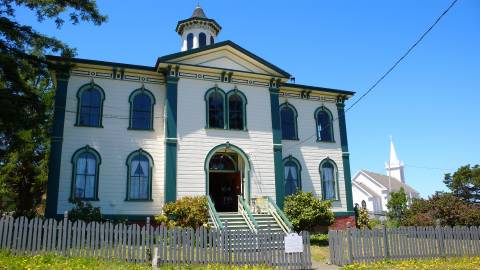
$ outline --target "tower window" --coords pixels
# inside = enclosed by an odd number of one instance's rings
[[[199,35],[199,47],[203,47],[206,46],[206,34],[202,32]]]
[[[214,37],[212,36],[210,36],[210,45],[213,45],[214,43]]]
[[[187,36],[187,49],[189,50],[193,48],[193,37],[194,39],[193,33],[189,33]]]

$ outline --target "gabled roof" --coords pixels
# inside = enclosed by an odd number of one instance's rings
[[[359,182],[352,181],[354,182],[351,183],[355,186],[356,186],[361,189],[369,195],[373,197],[377,197],[380,195],[378,194],[367,186]]]
[[[225,47],[229,47],[245,55],[253,60],[270,69],[274,71],[284,78],[290,78],[291,75],[287,72],[260,57],[245,49],[241,47],[235,43],[229,40],[223,41],[215,44],[202,47],[181,52],[171,54],[163,56],[158,58],[155,67],[158,68],[159,63],[174,63],[172,64],[178,63],[179,65],[178,59],[199,53],[205,52],[209,50],[214,50],[218,48]]]
[[[376,173],[363,170],[360,171],[372,179],[373,179],[383,186],[387,189],[391,186],[391,191],[399,191],[402,186],[407,194],[407,195],[410,193],[419,195],[419,192],[414,189],[408,185],[393,177],[389,177],[389,176]]]

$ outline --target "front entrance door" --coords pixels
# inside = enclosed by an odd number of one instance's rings
[[[238,210],[237,196],[241,194],[241,181],[240,172],[209,172],[209,194],[218,212],[237,212]]]

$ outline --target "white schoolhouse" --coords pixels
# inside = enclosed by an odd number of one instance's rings
[[[68,61],[73,65],[69,72],[56,72],[56,94],[46,213],[49,217],[61,215],[72,207],[72,199],[86,200],[99,207],[105,216],[141,219],[161,213],[163,204],[185,196],[209,195],[211,207],[218,212],[236,213],[245,207],[238,200],[254,209],[264,201],[275,202],[279,209],[283,207],[284,198],[298,190],[311,191],[319,198],[333,201],[333,209],[341,226],[342,219],[352,222],[353,206],[347,135],[343,103],[355,93],[348,91],[290,83],[290,74],[231,41],[216,42],[221,26],[214,20],[207,17],[198,5],[191,17],[178,22],[176,29],[181,38],[180,52],[159,57],[153,67],[74,58]],[[66,63],[65,59],[49,55],[51,63]]]

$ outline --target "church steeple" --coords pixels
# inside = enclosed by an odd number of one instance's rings
[[[398,158],[396,150],[391,136],[390,139],[390,156],[389,161],[385,164],[387,173],[388,176],[393,177],[399,180],[403,183],[405,183],[404,170],[404,164]]]
[[[215,40],[221,29],[221,26],[213,19],[209,19],[198,3],[191,17],[187,19],[179,21],[177,24],[176,31],[181,37],[182,41],[181,51],[184,51],[201,47],[214,44]]]

